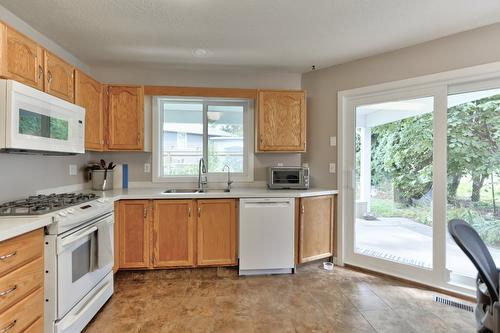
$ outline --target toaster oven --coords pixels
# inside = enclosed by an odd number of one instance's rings
[[[303,167],[269,167],[267,175],[267,184],[269,189],[309,189],[309,168]]]

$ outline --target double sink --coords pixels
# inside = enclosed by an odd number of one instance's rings
[[[217,189],[205,189],[201,190],[197,189],[168,189],[162,193],[165,194],[172,194],[195,193],[217,193],[230,192],[230,190],[224,189],[225,190]]]

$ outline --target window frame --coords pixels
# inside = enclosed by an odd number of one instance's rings
[[[229,98],[172,96],[153,96],[152,103],[153,118],[152,163],[152,183],[159,183],[169,182],[176,183],[190,183],[197,182],[198,175],[176,176],[163,176],[160,174],[161,168],[162,134],[163,115],[160,112],[160,105],[164,100],[168,100],[180,102],[198,102],[203,104],[203,146],[202,153],[206,163],[208,160],[208,123],[207,114],[209,106],[238,105],[243,105],[244,109],[243,114],[243,124],[244,128],[243,143],[243,173],[235,173],[231,171],[231,179],[235,182],[252,182],[254,179],[254,132],[253,128],[254,120],[254,100],[243,98]],[[207,172],[207,180],[212,183],[217,182],[224,183],[227,179],[227,172],[219,171],[221,172]]]

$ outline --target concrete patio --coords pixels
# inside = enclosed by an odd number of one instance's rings
[[[378,220],[369,221],[362,219],[356,219],[356,241],[355,239],[356,252],[362,254],[393,261],[425,268],[432,268],[432,227],[418,223],[406,218],[394,217],[396,218],[378,218]],[[478,273],[473,265],[458,247],[448,234],[447,239],[447,268],[457,273],[473,277]],[[500,250],[492,248],[489,249],[498,266],[500,263]]]

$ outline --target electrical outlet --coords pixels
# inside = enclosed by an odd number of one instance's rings
[[[336,146],[337,143],[336,136],[330,136],[330,146]]]
[[[73,164],[70,164],[69,167],[69,175],[72,176],[76,176],[77,174],[77,165]]]
[[[144,173],[150,173],[151,171],[151,164],[149,163],[145,163],[144,166]]]
[[[335,173],[336,171],[336,164],[334,163],[330,163],[329,166],[329,172],[331,173]]]

